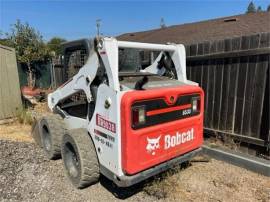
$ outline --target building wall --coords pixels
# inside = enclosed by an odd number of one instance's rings
[[[16,110],[22,107],[21,96],[19,81],[15,51],[13,48],[11,48],[4,46],[0,45],[0,100],[0,121],[1,119],[10,118],[16,115]]]

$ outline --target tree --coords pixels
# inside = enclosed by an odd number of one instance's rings
[[[270,5],[268,5],[267,10],[269,13],[270,11]]]
[[[255,4],[251,1],[248,6],[246,13],[256,13],[256,9]]]
[[[263,7],[259,6],[258,5],[257,12],[263,12],[262,8]]]
[[[22,24],[20,20],[17,20],[16,23],[11,26],[11,33],[7,33],[6,36],[6,40],[4,45],[7,45],[12,47],[15,48],[18,62],[26,65],[28,70],[28,84],[31,88],[35,86],[35,75],[34,73],[35,69],[33,64],[36,62],[46,61],[50,56],[47,48],[45,43],[43,41],[41,34],[28,24],[29,23]]]
[[[51,38],[49,42],[47,44],[48,49],[52,52],[54,52],[56,56],[59,56],[61,52],[61,43],[66,42],[66,40],[62,38],[58,37],[54,37],[52,38]]]

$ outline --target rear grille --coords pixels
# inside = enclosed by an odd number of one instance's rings
[[[136,102],[132,105],[132,109],[137,107],[144,106],[146,111],[145,116],[145,121],[143,124],[139,125],[132,125],[133,130],[134,129],[138,129],[163,123],[164,123],[181,119],[182,119],[200,114],[199,113],[198,111],[194,112],[192,110],[192,105],[191,107],[192,99],[195,97],[199,97],[199,94],[190,94],[188,95],[182,95],[178,97],[175,103],[171,105],[167,104],[167,103],[164,98],[159,98],[151,100],[138,101]]]

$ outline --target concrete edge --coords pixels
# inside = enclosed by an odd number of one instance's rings
[[[247,155],[246,155],[239,153],[234,153],[215,148],[212,148],[204,145],[203,147],[202,145],[203,151],[203,153],[215,159],[219,160],[238,166],[257,173],[270,177],[270,161]]]

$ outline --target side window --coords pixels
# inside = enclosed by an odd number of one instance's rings
[[[124,49],[119,49],[119,71],[122,72],[134,72],[138,71],[139,68],[140,70],[140,65],[141,65],[139,52],[133,49],[126,48]]]
[[[86,50],[84,49],[80,49],[82,50],[78,50],[71,52],[69,52],[65,57],[65,63],[67,64],[66,68],[67,67],[66,71],[67,75],[67,79],[69,79],[74,76],[74,75],[78,73],[79,69],[84,65],[87,59],[86,56]]]
[[[119,72],[137,72],[141,70],[142,69],[144,69],[149,66],[154,62],[158,55],[159,55],[160,51],[142,50],[138,49],[126,48],[120,48],[119,51]]]
[[[56,84],[55,88],[61,85],[72,77],[76,74],[77,74],[80,68],[85,64],[87,60],[87,56],[86,49],[82,48],[77,48],[77,49],[70,51],[66,51],[65,54],[58,57],[53,60],[54,67],[55,86]]]

